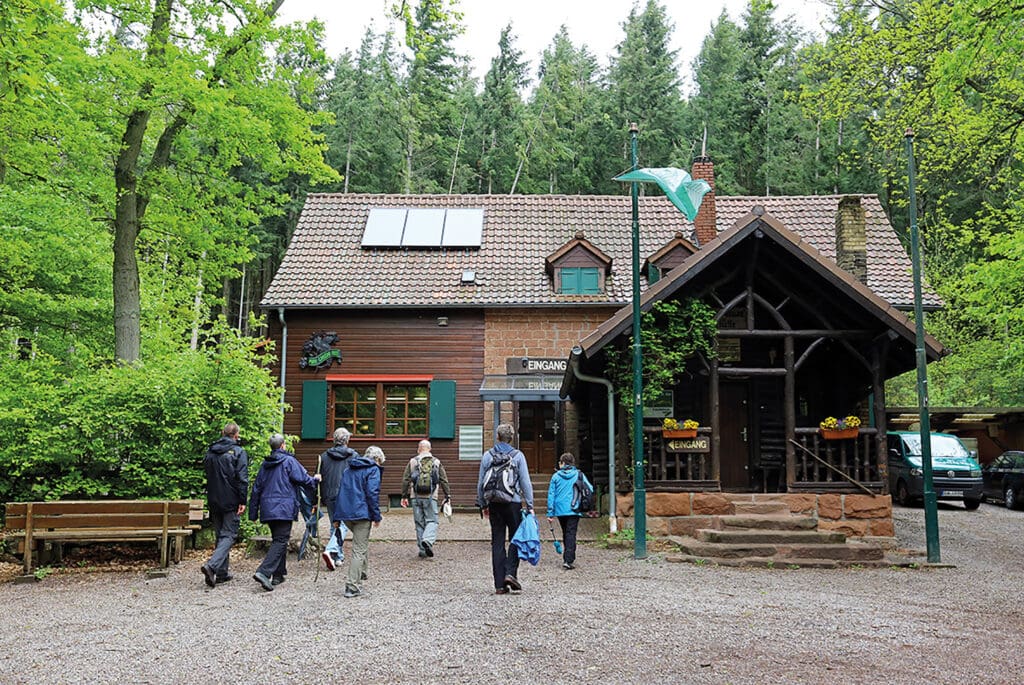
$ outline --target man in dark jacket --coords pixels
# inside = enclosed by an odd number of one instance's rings
[[[381,467],[386,458],[382,450],[374,445],[365,450],[364,456],[351,458],[348,467],[342,475],[339,493],[333,512],[333,520],[343,522],[352,532],[351,555],[344,597],[350,597],[361,595],[360,582],[367,579],[368,569],[368,543],[371,527],[378,527],[382,517],[379,506]]]
[[[329,522],[335,521],[332,513],[337,497],[343,472],[347,469],[350,458],[359,456],[356,451],[348,447],[351,433],[346,428],[338,428],[333,435],[334,445],[319,456],[319,471],[322,477],[320,488],[320,504],[327,513]],[[339,521],[336,527],[332,528],[331,539],[322,553],[322,557],[328,570],[334,570],[337,564],[345,559],[342,548],[345,532],[344,524]]]
[[[212,524],[216,534],[216,546],[211,558],[201,568],[206,584],[212,588],[219,582],[226,582],[234,578],[229,572],[229,552],[239,533],[240,517],[244,511],[248,493],[248,456],[239,443],[239,425],[229,421],[222,430],[222,437],[209,447],[204,458],[204,465],[207,481],[208,508]]]
[[[284,582],[287,571],[286,567],[287,547],[293,522],[298,514],[297,488],[305,486],[314,490],[321,477],[319,473],[311,478],[292,454],[283,449],[285,440],[282,434],[273,434],[269,442],[272,452],[261,465],[252,490],[249,506],[249,518],[254,521],[258,519],[269,526],[271,531],[271,544],[265,557],[253,577],[265,590],[272,591],[276,585]]]

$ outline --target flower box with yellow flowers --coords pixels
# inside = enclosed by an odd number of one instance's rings
[[[681,424],[673,418],[664,418],[662,433],[664,439],[679,439],[692,438],[696,437],[699,426],[697,421],[690,419],[684,420]]]
[[[820,433],[824,439],[829,440],[854,439],[859,436],[859,429],[861,425],[861,421],[858,416],[851,415],[841,419],[829,416],[819,424]]]

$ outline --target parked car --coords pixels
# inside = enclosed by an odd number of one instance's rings
[[[982,499],[982,469],[974,456],[955,435],[942,433],[930,433],[933,487],[938,500],[962,501],[967,510],[978,509]],[[899,504],[907,506],[922,500],[924,491],[920,432],[896,431],[887,433],[889,482],[890,491]]]
[[[1012,509],[1021,508],[1024,503],[1024,451],[1006,451],[992,462],[984,467],[982,473],[984,498],[989,499],[1002,500],[1007,508]]]

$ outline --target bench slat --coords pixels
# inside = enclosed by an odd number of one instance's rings
[[[69,500],[57,500],[42,502],[32,502],[34,514],[79,514],[100,512],[105,513],[120,513],[129,514],[152,513],[162,514],[164,510],[164,503],[168,502],[169,511],[175,513],[188,513],[192,506],[190,500],[91,500],[87,501]],[[28,503],[22,502],[10,502],[6,504],[6,515],[24,515]]]
[[[102,514],[98,513],[58,515],[54,514],[44,515],[33,513],[34,527],[38,530],[54,528],[127,527],[149,528],[163,526],[164,514]],[[190,520],[187,513],[168,515],[168,526],[179,527],[188,525]],[[24,528],[24,517],[20,520],[16,517],[5,522],[5,527],[10,530],[19,530]]]

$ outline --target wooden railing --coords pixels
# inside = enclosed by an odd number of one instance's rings
[[[712,479],[713,472],[710,452],[669,451],[660,428],[654,427],[644,427],[645,482],[651,491],[677,491],[719,490],[719,482]],[[709,438],[711,434],[710,428],[700,428],[697,435]]]
[[[882,482],[878,467],[877,428],[860,428],[856,438],[840,440],[827,440],[822,437],[818,428],[795,428],[795,443],[801,448],[796,450],[796,478],[792,489],[816,490],[827,489],[845,489],[851,487],[850,479],[872,490],[881,490]],[[837,471],[848,477],[844,479]]]

